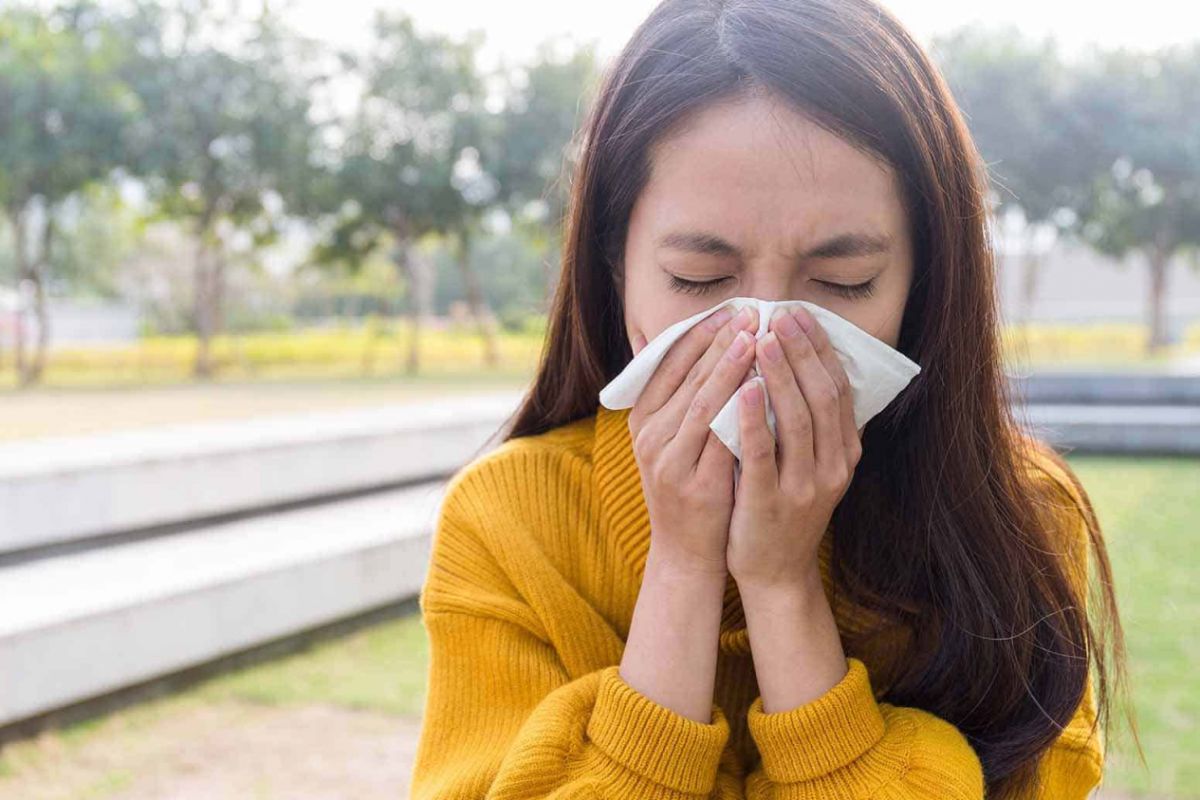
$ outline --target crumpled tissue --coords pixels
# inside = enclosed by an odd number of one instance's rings
[[[770,319],[776,309],[802,306],[808,310],[826,332],[851,384],[855,424],[860,431],[867,421],[883,410],[920,371],[920,366],[894,348],[835,313],[814,303],[798,300],[772,301],[749,297],[733,297],[671,325],[646,344],[620,373],[601,390],[598,400],[607,408],[617,410],[632,407],[672,345],[695,325],[725,306],[733,305],[735,313],[748,304],[757,306],[759,323],[755,338],[760,338],[768,332]],[[737,403],[738,397],[736,391],[711,422],[710,428],[741,462],[740,434]],[[751,380],[761,383],[766,406],[766,416],[772,436],[776,436],[776,421],[766,389],[766,383],[755,358]]]

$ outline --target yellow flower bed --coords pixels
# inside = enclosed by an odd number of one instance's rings
[[[1131,363],[1145,361],[1149,333],[1145,326],[1137,323],[1103,323],[1089,324],[1031,323],[1008,326],[1002,333],[1003,348],[1007,362],[1042,364],[1092,362],[1096,363],[1115,362]],[[1200,322],[1187,327],[1182,341],[1163,349],[1160,358],[1165,359],[1200,354]]]
[[[350,328],[217,336],[210,346],[218,375],[225,377],[260,377],[268,375],[358,377],[403,374],[409,343],[407,328],[377,323]],[[193,336],[155,336],[128,345],[61,348],[51,351],[46,378],[48,383],[71,384],[103,382],[156,382],[186,380],[191,374],[197,343]],[[1146,329],[1138,324],[1037,324],[1006,327],[1002,343],[1007,364],[1145,363]],[[484,368],[482,339],[470,329],[439,330],[424,329],[420,341],[420,375],[430,377],[532,374],[543,346],[541,333],[496,333],[500,364],[491,369]],[[1162,357],[1200,356],[1200,322],[1187,327],[1183,341],[1167,349]]]
[[[217,336],[209,344],[216,371],[226,377],[252,377],[271,374],[359,376],[402,373],[408,356],[409,336],[406,330],[399,335],[385,332],[370,333],[368,328],[364,328]],[[133,344],[107,347],[95,346],[53,349],[48,360],[47,381],[54,383],[76,383],[103,380],[147,382],[187,378],[197,354],[197,341],[194,336],[146,337]],[[422,330],[419,349],[420,374],[430,376],[480,373],[485,369],[483,340],[471,331]],[[541,347],[541,338],[531,334],[496,333],[499,361],[494,373],[513,373],[533,370]]]

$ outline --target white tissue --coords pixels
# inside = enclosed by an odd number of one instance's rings
[[[646,345],[614,379],[601,390],[598,400],[607,408],[616,410],[632,407],[672,345],[692,327],[726,305],[733,305],[735,312],[748,305],[758,306],[759,321],[756,339],[768,333],[771,316],[775,309],[804,306],[825,330],[851,384],[856,429],[860,429],[886,406],[920,371],[920,366],[882,341],[826,308],[807,301],[793,300],[771,301],[748,297],[733,297],[670,326]],[[740,461],[741,453],[736,391],[710,424],[710,428]],[[776,421],[766,389],[765,378],[759,373],[757,358],[754,363],[752,380],[760,382],[766,404],[766,415],[771,435],[776,436]]]

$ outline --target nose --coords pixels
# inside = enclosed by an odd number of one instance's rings
[[[743,294],[758,301],[756,309],[757,317],[757,327],[756,336],[761,337],[767,333],[773,316],[780,312],[775,309],[778,304],[800,300],[811,302],[817,302],[804,296],[791,283],[769,275],[749,284]]]
[[[744,307],[750,309],[755,315],[755,335],[758,339],[767,333],[773,316],[777,313],[776,308],[781,303],[786,302],[789,298],[766,298],[756,295],[743,295],[757,301],[753,303],[745,303]]]
[[[772,269],[760,268],[756,274],[750,275],[742,284],[741,293],[759,300],[774,303],[810,299],[804,295],[809,283],[803,276],[797,275],[791,266],[786,264]]]

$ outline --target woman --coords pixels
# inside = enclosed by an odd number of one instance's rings
[[[503,444],[456,474],[442,506],[421,605],[431,644],[428,700],[412,781],[414,798],[1084,797],[1102,777],[1101,727],[1121,664],[1121,638],[1104,546],[1086,495],[1066,464],[1048,447],[1022,434],[1011,416],[999,355],[993,257],[986,226],[986,174],[943,79],[899,22],[869,0],[666,0],[655,9],[611,67],[588,121],[574,183],[565,257],[543,362]],[[648,340],[674,322],[736,295],[813,301],[850,320],[922,365],[921,374],[861,431],[855,431],[846,376],[812,316],[776,317],[757,341],[754,315],[697,325],[675,344],[632,410],[599,408],[596,395]],[[737,391],[745,460],[735,488],[732,456],[707,425]],[[740,388],[757,357],[778,419],[778,444],[766,429],[763,399]],[[1090,552],[1097,570],[1097,601],[1085,607]]]

